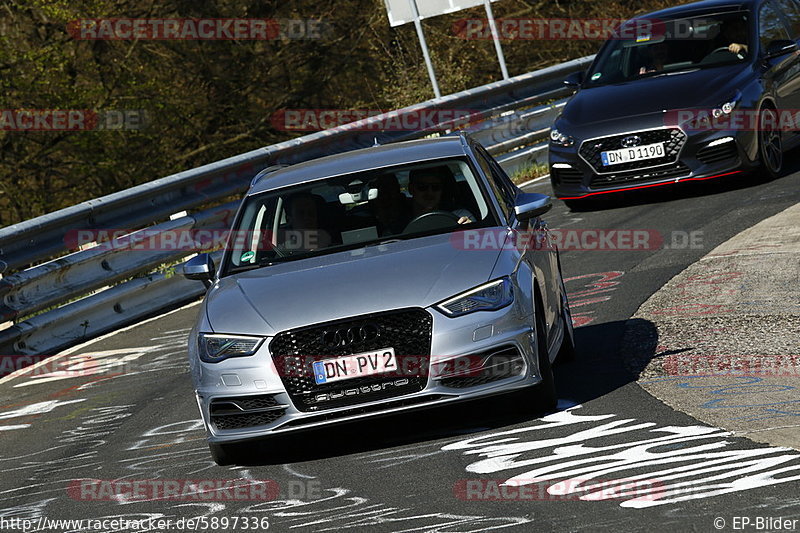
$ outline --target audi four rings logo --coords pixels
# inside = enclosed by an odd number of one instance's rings
[[[380,329],[378,325],[373,323],[368,323],[363,325],[324,331],[321,339],[323,344],[328,348],[332,348],[346,346],[353,343],[367,341],[375,339],[380,336]]]
[[[636,135],[629,135],[631,136],[624,137],[621,141],[621,146],[627,148],[635,147],[641,145],[641,138]]]

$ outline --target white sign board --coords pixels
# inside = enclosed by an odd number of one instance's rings
[[[419,10],[420,19],[428,18],[454,12],[473,7],[484,5],[484,0],[416,0],[418,12]],[[391,27],[413,22],[414,20],[412,9],[408,0],[384,0],[388,14]],[[499,0],[490,0],[494,2]]]

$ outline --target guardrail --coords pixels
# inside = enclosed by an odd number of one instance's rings
[[[440,110],[470,110],[476,113],[467,129],[511,172],[545,158],[548,128],[570,91],[561,82],[569,74],[589,67],[590,56],[355,122],[283,142],[180,173],[0,229],[0,272],[7,272],[0,282],[0,315],[3,321],[16,320],[52,308],[0,331],[0,354],[41,354],[54,352],[196,298],[206,290],[201,284],[159,271],[159,267],[185,259],[192,252],[180,251],[134,250],[140,240],[164,231],[229,228],[238,201],[175,217],[179,213],[222,202],[246,191],[254,175],[271,165],[296,163],[339,152],[380,144],[451,133],[452,124],[444,123],[419,131],[378,131],[373,126],[384,124],[389,115],[401,116]],[[133,231],[130,235],[114,239],[97,247],[79,251],[70,237],[80,231],[98,231],[112,228]]]

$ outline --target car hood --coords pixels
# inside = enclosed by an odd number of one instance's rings
[[[289,329],[353,316],[399,308],[428,306],[488,281],[499,254],[498,250],[465,250],[455,244],[454,233],[391,243],[274,265],[222,278],[211,290],[206,299],[207,316],[213,331],[223,333],[270,335]]]
[[[581,89],[566,105],[560,118],[564,133],[582,138],[592,137],[618,131],[624,126],[624,131],[664,126],[664,110],[693,109],[707,109],[718,107],[735,96],[737,88],[744,86],[751,69],[737,65],[698,70],[639,79],[629,82]],[[637,119],[635,124],[630,121],[633,117]]]

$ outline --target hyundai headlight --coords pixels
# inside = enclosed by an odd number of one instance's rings
[[[572,137],[564,134],[554,127],[550,130],[550,139],[551,143],[560,146],[567,147],[571,146],[575,143],[575,139]]]
[[[718,118],[722,116],[731,114],[733,110],[741,99],[741,92],[737,90],[736,93],[732,99],[724,103],[720,107],[712,109],[712,115],[714,118]]]
[[[480,286],[438,304],[435,307],[449,317],[456,317],[479,311],[490,311],[497,310],[509,305],[513,302],[513,287],[509,278],[505,277]]]
[[[250,356],[254,354],[264,341],[264,337],[236,335],[212,334],[202,333],[198,335],[199,354],[202,361],[210,363],[216,363],[228,358]]]

